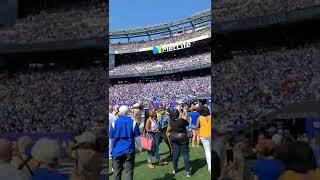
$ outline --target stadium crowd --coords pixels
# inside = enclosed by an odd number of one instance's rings
[[[293,49],[283,49],[264,52],[254,55],[237,55],[231,60],[220,62],[213,66],[214,82],[213,96],[216,102],[219,113],[219,118],[222,123],[229,123],[240,122],[244,123],[258,121],[269,112],[278,111],[287,104],[312,100],[320,98],[319,89],[320,91],[319,74],[320,69],[319,52],[319,45],[315,44]]]
[[[62,154],[62,147],[59,141],[51,138],[43,137],[37,140],[35,140],[28,136],[22,136],[17,139],[17,141],[11,141],[8,139],[1,137],[0,140],[0,179],[25,180],[41,180],[45,179],[66,180],[80,180],[103,179],[101,175],[103,161],[104,145],[98,142],[100,137],[91,132],[84,132],[81,134],[74,137],[74,142],[70,141],[65,150],[66,152],[66,158]],[[67,172],[61,172],[60,165],[65,162],[65,158],[69,159],[73,165],[71,169]]]
[[[245,127],[236,131],[225,129],[220,129],[219,132],[215,132],[213,144],[213,174],[215,178],[234,180],[260,179],[281,180],[303,179],[314,180],[318,180],[320,177],[320,133],[314,133],[313,139],[308,139],[305,133],[295,133],[289,129],[271,124],[267,124],[259,127],[250,132],[250,127]]]
[[[289,1],[273,0],[264,0],[266,1],[258,0],[218,0],[213,3],[213,11],[215,19],[218,22],[223,21],[236,20],[250,17],[263,16],[284,12],[287,12],[292,10],[301,9],[305,8],[319,5],[319,1],[315,0],[293,0]]]
[[[208,94],[211,92],[210,76],[204,77],[186,78],[180,81],[168,80],[158,82],[142,83],[120,84],[114,85],[109,88],[109,103],[131,103],[140,101],[145,102],[149,102],[150,100],[154,101],[171,102],[175,102],[179,100],[186,101],[193,99],[199,95]]]
[[[101,67],[92,67],[88,68],[72,70],[58,69],[50,71],[23,73],[17,74],[10,78],[6,72],[0,74],[0,127],[0,134],[11,133],[24,133],[47,132],[59,132],[63,131],[74,132],[89,130],[93,127],[95,121],[102,120],[105,114],[106,95],[105,90],[107,86],[106,71]]]
[[[62,40],[81,39],[90,38],[99,36],[100,37],[106,35],[107,28],[106,24],[107,20],[106,17],[107,11],[106,4],[104,1],[95,3],[95,5],[91,5],[86,7],[81,6],[81,7],[74,6],[72,9],[64,10],[65,9],[46,11],[42,11],[38,14],[28,16],[22,19],[18,19],[16,24],[11,27],[6,27],[0,28],[0,43],[17,43],[21,44],[48,41],[57,41]]]
[[[123,43],[119,42],[117,43],[111,42],[110,47],[110,49],[119,51],[123,51],[128,53],[133,52],[137,52],[139,49],[144,48],[151,47],[159,45],[169,44],[181,41],[189,40],[193,38],[197,38],[198,37],[208,35],[206,36],[211,37],[211,28],[209,27],[200,28],[202,29],[199,28],[194,31],[187,31],[183,33],[176,34],[172,36],[158,37],[154,39],[150,39],[141,41],[135,41]]]
[[[242,54],[235,53],[233,59],[223,61],[216,63],[213,67],[213,94],[216,107],[218,125],[213,144],[216,154],[213,156],[216,163],[213,167],[220,167],[213,171],[218,176],[224,177],[226,179],[250,179],[256,176],[260,179],[266,178],[273,179],[289,180],[297,177],[302,178],[315,180],[319,178],[320,154],[319,135],[315,132],[312,139],[308,138],[305,132],[294,130],[288,127],[263,121],[268,113],[281,110],[285,105],[295,103],[318,100],[320,99],[320,82],[319,84],[320,61],[319,44],[307,44],[303,46],[292,48],[279,48],[275,50],[259,50],[255,53],[242,52]]]
[[[210,65],[211,63],[211,54],[209,53],[206,53],[202,54],[194,55],[187,57],[174,59],[151,61],[153,60],[136,63],[122,65],[118,66],[108,72],[110,76],[123,75],[127,75],[140,73],[144,73],[157,72],[170,70],[181,69],[196,67],[200,66],[201,65]]]

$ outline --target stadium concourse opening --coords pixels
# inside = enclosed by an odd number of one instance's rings
[[[121,178],[121,158],[127,157],[126,163],[133,163],[134,166],[125,170],[126,174],[134,179],[182,179],[186,176],[196,179],[210,179],[210,146],[208,134],[211,130],[211,97],[207,95],[211,93],[211,11],[204,11],[193,16],[166,23],[138,28],[110,32],[110,51],[112,55],[109,70],[109,112],[110,135],[109,154],[109,179],[116,179]],[[135,158],[130,158],[132,153],[121,155],[117,154],[121,137],[117,137],[119,132],[124,130],[126,125],[124,119],[130,117],[137,125],[135,131],[139,137],[135,139]],[[169,118],[172,123],[176,122],[181,128],[182,137],[176,141],[170,137],[175,134],[174,126],[169,122]],[[196,134],[197,118],[200,117],[199,123],[207,123],[201,126],[203,132],[207,133],[201,138],[203,148],[200,148],[200,137]],[[176,166],[179,156],[180,148],[181,154],[184,158],[186,173],[182,172]],[[144,146],[144,139],[152,139],[151,149]],[[156,163],[152,162],[152,155],[156,157]],[[134,169],[134,174],[129,173]],[[140,138],[139,134],[144,134]]]

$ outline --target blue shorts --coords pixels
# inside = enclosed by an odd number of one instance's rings
[[[191,125],[191,129],[196,130],[198,129],[196,125]]]

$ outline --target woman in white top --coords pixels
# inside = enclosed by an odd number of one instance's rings
[[[145,131],[146,135],[152,139],[153,141],[152,147],[151,151],[148,151],[147,160],[147,166],[152,169],[154,168],[153,164],[152,163],[152,156],[155,156],[157,161],[158,165],[161,166],[168,164],[166,161],[164,161],[160,160],[159,146],[158,141],[159,132],[159,127],[157,121],[157,113],[155,112],[150,112],[149,115],[149,117],[146,122]]]

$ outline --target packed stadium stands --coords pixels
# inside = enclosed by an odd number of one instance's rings
[[[213,94],[215,98],[221,114],[221,122],[235,122],[242,121],[243,123],[253,121],[258,121],[270,112],[277,111],[284,107],[285,105],[298,102],[308,101],[320,98],[319,94],[320,84],[317,80],[319,78],[320,64],[319,44],[310,44],[300,48],[291,49],[283,48],[280,50],[267,51],[252,55],[248,54],[236,55],[233,60],[217,63],[213,68],[213,74],[215,74],[214,83],[216,88],[213,88]]]
[[[91,38],[101,37],[106,35],[107,25],[106,26],[107,19],[106,17],[107,11],[105,2],[97,2],[96,5],[85,7],[81,6],[79,7],[75,5],[71,10],[67,10],[61,9],[52,11],[46,10],[42,11],[38,14],[30,15],[27,17],[22,19],[18,19],[17,23],[11,27],[6,27],[0,28],[0,43],[17,43],[22,44],[39,42],[56,41]]]
[[[101,120],[105,114],[106,106],[106,95],[105,91],[108,87],[106,82],[106,71],[101,67],[91,67],[80,69],[65,69],[49,71],[24,73],[19,73],[10,78],[6,72],[1,72],[0,85],[0,123],[0,130],[1,134],[6,133],[24,133],[47,132],[72,132],[76,133],[91,129],[96,120]]]
[[[292,0],[288,1],[276,0],[264,0],[266,1],[258,0],[259,1],[253,0],[218,0],[213,3],[213,11],[215,18],[215,22],[234,20],[242,19],[250,17],[264,16],[283,12],[287,12],[292,10],[301,9],[309,7],[316,6],[320,5],[320,2],[317,0]]]
[[[111,86],[109,89],[109,103],[129,103],[141,101],[144,102],[154,101],[171,102],[176,102],[180,100],[186,101],[194,98],[198,96],[203,94],[207,94],[211,92],[210,80],[210,76],[206,76],[208,77],[203,77],[187,78],[180,81],[168,80],[157,82],[144,83],[122,84]]]
[[[111,76],[118,75],[127,75],[139,73],[143,73],[156,72],[170,70],[178,69],[182,69],[190,67],[195,67],[200,65],[204,65],[211,64],[211,54],[209,53],[206,53],[202,54],[192,55],[188,57],[180,57],[175,59],[153,60],[146,61],[128,64],[121,65],[109,71],[109,75]]]

